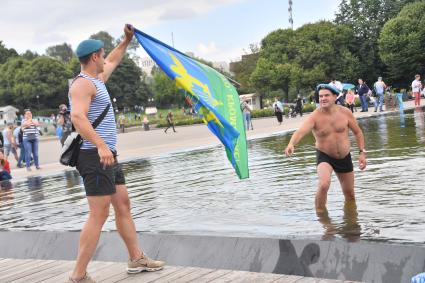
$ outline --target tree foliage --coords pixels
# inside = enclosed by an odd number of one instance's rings
[[[184,97],[182,94],[181,90],[178,89],[174,81],[169,78],[163,71],[158,68],[153,68],[153,88],[155,105],[162,108],[172,106],[180,106],[184,105]]]
[[[396,17],[388,21],[383,28],[379,40],[379,47],[381,59],[388,67],[388,72],[392,80],[396,83],[411,81],[414,75],[421,72],[425,63],[425,55],[424,51],[425,43],[425,1],[413,3],[404,7]]]
[[[6,48],[2,41],[0,39],[0,64],[2,64],[6,62],[9,58],[13,57],[18,56],[18,54],[15,49],[10,49]]]
[[[111,97],[115,97],[117,101],[117,106],[120,108],[127,106],[142,105],[146,104],[147,100],[150,95],[149,89],[145,83],[142,79],[143,74],[141,70],[134,62],[134,61],[125,56],[106,84]]]
[[[55,45],[47,48],[46,51],[46,55],[56,59],[64,62],[68,62],[74,57],[74,53],[70,44],[64,43],[63,44]]]
[[[309,92],[317,83],[329,81],[334,76],[340,80],[354,81],[357,76],[357,59],[353,53],[352,48],[354,48],[354,40],[351,28],[324,21],[313,24],[307,24],[294,31],[290,29],[282,30],[277,30],[267,35],[263,40],[260,55],[255,69],[251,76],[251,80],[254,86],[261,92],[267,96],[268,91],[281,89],[285,94],[285,100],[291,100],[298,92]]]
[[[252,44],[248,47],[250,48],[249,52],[245,52],[245,53],[242,57],[241,61],[237,62],[233,62],[231,65],[233,70],[231,70],[234,74],[234,79],[242,85],[238,89],[240,93],[247,93],[254,92],[255,89],[250,79],[251,75],[254,71],[256,67],[260,54],[260,49],[258,45]]]
[[[378,76],[382,76],[386,71],[386,67],[383,63],[379,54],[378,43],[378,39],[383,26],[390,19],[396,16],[401,9],[407,4],[416,0],[342,0],[335,18],[336,23],[348,26],[353,30],[356,41],[355,55],[359,58],[360,76],[364,78],[368,81],[374,81]]]
[[[57,60],[44,56],[40,56],[30,61],[19,57],[12,58],[4,64],[0,66],[0,98],[5,104],[13,104],[21,108],[37,108],[39,103],[40,108],[55,108],[61,103],[67,100],[68,83],[67,80],[71,75],[69,71],[64,64]]]

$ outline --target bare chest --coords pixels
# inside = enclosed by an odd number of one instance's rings
[[[335,115],[335,116],[331,118],[327,117],[321,117],[317,123],[316,124],[314,130],[313,130],[316,137],[321,138],[325,138],[332,135],[345,134],[348,130],[348,119],[343,115]]]

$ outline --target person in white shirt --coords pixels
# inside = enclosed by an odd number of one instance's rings
[[[339,91],[339,95],[337,96],[336,103],[337,104],[343,105],[344,104],[343,93],[343,86],[341,82],[336,80],[335,78],[332,78],[331,82],[328,84],[330,85]]]
[[[413,81],[411,86],[412,88],[413,95],[415,99],[415,106],[420,106],[420,93],[422,85],[420,79],[420,75],[418,74],[415,75],[415,80]]]
[[[382,77],[378,77],[378,81],[375,82],[374,87],[375,95],[376,95],[374,103],[375,108],[374,112],[377,112],[378,107],[378,105],[381,113],[383,110],[383,108],[384,94],[387,87],[385,83],[383,82]]]

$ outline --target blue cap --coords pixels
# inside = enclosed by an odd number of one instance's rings
[[[330,91],[335,95],[339,95],[340,93],[336,88],[328,84],[319,84],[318,86],[317,84],[316,91],[318,92],[322,89],[326,89]]]
[[[104,43],[100,40],[93,39],[89,39],[81,42],[78,46],[75,52],[78,58],[84,57],[94,52],[95,52],[104,47]]]

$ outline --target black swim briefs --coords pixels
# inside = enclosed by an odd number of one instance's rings
[[[125,177],[121,167],[116,158],[116,154],[114,154],[114,164],[105,168],[100,162],[100,160],[97,149],[81,149],[80,152],[76,168],[82,177],[87,197],[88,196],[94,196],[111,195],[115,193],[116,191],[115,185],[125,185]]]
[[[338,173],[348,173],[353,171],[353,165],[351,155],[349,152],[348,155],[342,159],[336,159],[331,157],[325,153],[317,149],[316,150],[317,164],[318,166],[321,162],[325,162],[329,164],[330,164],[334,171]]]

